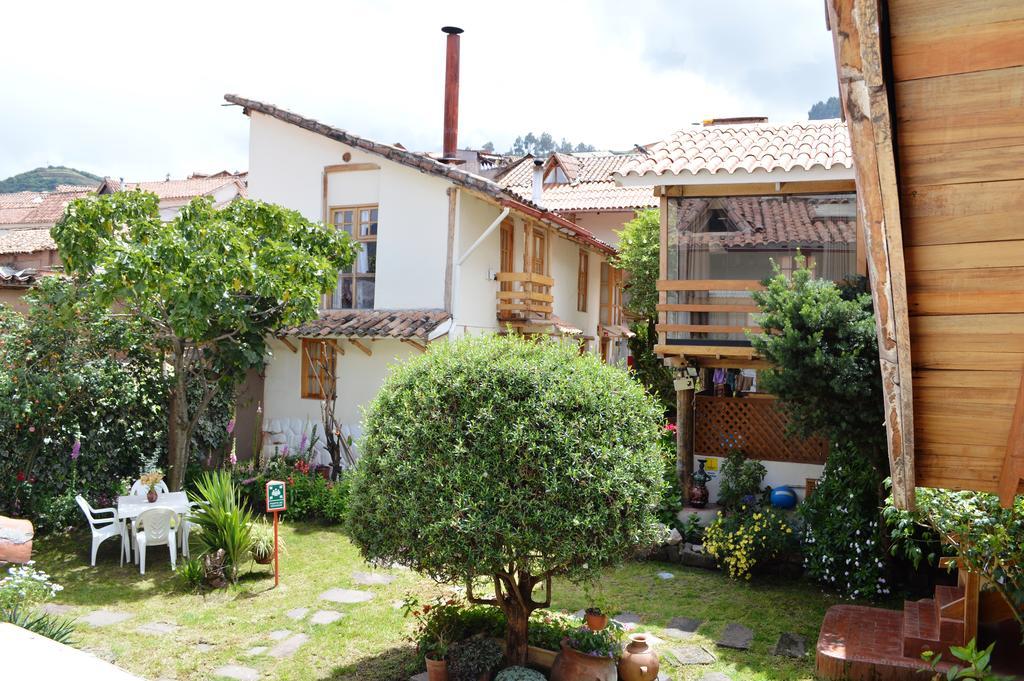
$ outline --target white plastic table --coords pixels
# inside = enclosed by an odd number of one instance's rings
[[[134,537],[133,530],[127,527],[131,523],[144,511],[154,508],[168,508],[179,514],[183,519],[191,509],[186,492],[171,492],[160,494],[155,502],[150,503],[145,495],[137,495],[119,496],[117,500],[117,511],[118,519],[125,521],[128,537],[124,539],[130,541],[128,545],[134,549],[132,542]]]

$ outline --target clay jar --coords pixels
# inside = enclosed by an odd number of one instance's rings
[[[561,649],[554,661],[549,677],[551,681],[616,681],[617,677],[615,662],[611,658],[591,656],[572,649],[564,639],[561,644]]]
[[[660,667],[659,659],[655,652],[650,648],[645,634],[634,634],[629,637],[630,642],[626,646],[622,654],[618,667],[619,678],[623,681],[652,681],[657,678]]]

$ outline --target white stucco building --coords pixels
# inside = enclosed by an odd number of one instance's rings
[[[333,382],[337,394],[335,416],[345,429],[357,436],[364,406],[373,398],[391,364],[426,350],[429,345],[469,333],[516,331],[560,336],[590,352],[601,353],[607,334],[622,334],[619,293],[602,295],[600,273],[615,249],[574,222],[459,166],[390,145],[380,144],[262,102],[229,95],[226,101],[241,106],[250,119],[249,197],[295,209],[307,218],[346,230],[363,246],[353,270],[340,273],[336,290],[324,298],[319,319],[270,339],[270,355],[262,380],[250,381],[246,391],[263,402],[264,452],[297,446],[300,435],[320,422],[324,381]],[[329,378],[323,367],[335,367]]]

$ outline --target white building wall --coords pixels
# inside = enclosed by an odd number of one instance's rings
[[[785,485],[791,486],[801,502],[806,496],[805,485],[806,479],[820,479],[823,469],[823,465],[767,461],[760,461],[766,467],[766,474],[761,486],[775,488]],[[720,484],[720,471],[726,458],[700,455],[694,455],[693,467],[695,471],[699,469],[699,460],[706,460],[705,468],[711,478],[707,484],[710,503],[717,503]]]
[[[604,259],[604,255],[593,250],[589,251],[588,277],[589,282],[587,308],[585,312],[578,311],[578,276],[580,244],[553,233],[555,235],[551,244],[551,262],[548,270],[555,281],[552,290],[554,297],[554,315],[582,330],[584,336],[590,338],[588,347],[592,351],[599,350],[595,342],[599,320],[600,264]]]
[[[494,229],[480,245],[473,251],[462,265],[457,265],[460,259],[501,213],[501,209],[464,191],[460,191],[459,206],[459,230],[456,238],[453,258],[455,277],[453,284],[453,307],[455,322],[453,336],[498,329],[496,293],[500,287],[494,276],[500,269],[500,227]]]

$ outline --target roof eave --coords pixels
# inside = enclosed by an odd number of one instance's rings
[[[853,167],[837,164],[828,168],[817,166],[809,169],[795,168],[788,170],[760,170],[748,171],[740,169],[730,172],[726,171],[710,172],[702,171],[696,174],[688,172],[679,173],[667,172],[660,173],[648,172],[641,175],[630,172],[625,174],[613,173],[613,177],[620,186],[666,186],[687,185],[691,186],[710,185],[736,185],[773,182],[808,182],[834,180],[855,180]]]

